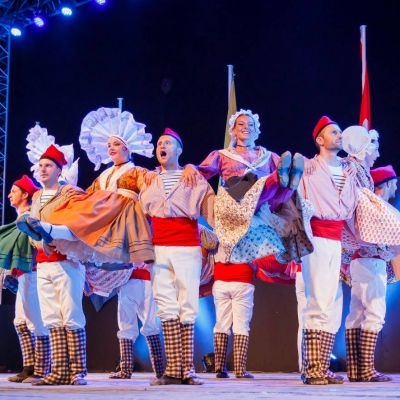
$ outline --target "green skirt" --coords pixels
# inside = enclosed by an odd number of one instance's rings
[[[24,272],[29,272],[32,270],[33,258],[33,249],[30,243],[27,235],[18,230],[15,222],[8,224],[0,227],[0,267],[8,270],[16,268]]]

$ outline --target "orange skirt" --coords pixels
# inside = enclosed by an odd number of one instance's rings
[[[67,226],[78,240],[74,241],[69,241],[61,239],[54,240],[52,243],[60,253],[65,254],[70,259],[82,262],[89,262],[101,267],[102,263],[127,263],[150,262],[154,259],[154,252],[152,243],[150,226],[138,202],[134,200],[112,192],[99,190],[90,194],[71,196],[66,202],[52,212],[46,220],[51,224]]]

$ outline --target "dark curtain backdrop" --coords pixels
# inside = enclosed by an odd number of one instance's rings
[[[12,42],[7,187],[30,168],[25,149],[27,132],[38,120],[61,145],[74,143],[76,155],[80,157],[80,185],[85,188],[95,177],[93,167],[79,147],[78,138],[81,120],[90,111],[102,106],[117,106],[117,97],[124,97],[124,109],[131,111],[137,120],[147,124],[147,130],[157,137],[167,125],[178,131],[184,140],[183,162],[199,163],[212,149],[220,148],[223,143],[227,106],[227,63],[235,66],[238,106],[260,113],[262,133],[258,142],[279,154],[285,150],[298,151],[310,157],[316,152],[311,139],[312,129],[319,117],[325,114],[338,121],[342,128],[357,123],[361,96],[361,78],[359,26],[366,23],[373,125],[381,134],[381,155],[377,165],[392,164],[399,170],[398,147],[399,42],[398,19],[400,8],[398,1],[286,1],[250,0],[244,3],[225,0],[111,0],[103,10],[92,4],[80,7],[72,18],[54,17],[43,32],[29,27],[24,37]],[[296,371],[296,307],[294,288],[257,283],[248,368],[269,371]],[[112,369],[118,355],[116,332],[116,303],[114,298],[100,313],[95,313],[90,303],[85,300],[85,309],[88,321],[88,366],[93,370]],[[382,333],[377,358],[378,366],[385,370],[399,371],[398,333],[399,289],[396,285],[389,288],[387,323]],[[6,294],[6,305],[0,306],[0,364],[13,368],[20,362],[12,327],[13,297]],[[201,312],[197,326],[197,364],[202,354],[212,350],[211,334],[214,315],[211,298],[201,300]],[[148,367],[147,349],[141,338],[136,347],[140,367]],[[341,359],[344,355],[343,334],[339,333],[335,351]],[[153,168],[155,160],[136,156],[135,163]],[[15,218],[14,210],[8,208],[7,222]]]

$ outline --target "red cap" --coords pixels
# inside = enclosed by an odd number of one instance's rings
[[[315,140],[319,133],[327,126],[332,124],[336,124],[337,126],[337,123],[329,118],[328,116],[322,116],[316,125],[313,131],[313,136],[314,140]]]
[[[49,159],[57,164],[59,168],[61,168],[65,165],[67,164],[64,154],[53,145],[50,145],[42,155],[40,159],[44,158]]]
[[[169,128],[165,128],[163,135],[168,135],[174,137],[178,142],[183,149],[183,143],[181,138],[179,134],[171,129]]]
[[[40,189],[34,183],[27,175],[23,175],[23,177],[13,183],[13,184],[29,194],[32,197],[35,192]]]
[[[370,173],[373,179],[375,186],[378,186],[384,183],[393,179],[397,179],[398,177],[394,169],[390,164],[386,166],[373,169],[370,170]]]

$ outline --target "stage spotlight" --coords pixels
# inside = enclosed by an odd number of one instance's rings
[[[60,10],[62,15],[68,17],[72,16],[73,14],[74,4],[71,2],[63,2]]]
[[[43,28],[45,24],[45,21],[43,17],[39,15],[35,15],[33,19],[34,24],[39,28]]]
[[[106,4],[106,0],[95,0],[95,1],[98,5],[102,6]]]
[[[18,37],[22,36],[23,30],[22,28],[16,25],[13,25],[10,30],[12,36],[13,35],[14,37]]]

